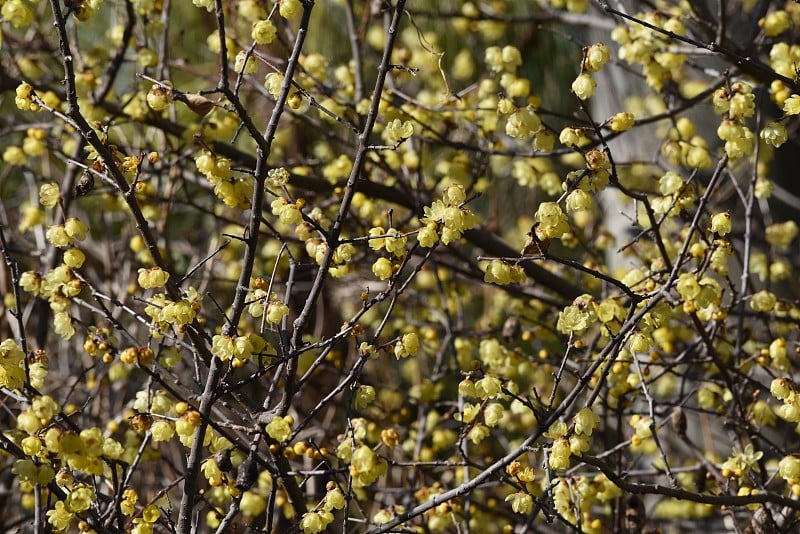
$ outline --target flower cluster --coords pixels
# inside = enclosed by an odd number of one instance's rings
[[[362,444],[356,447],[353,451],[349,462],[350,466],[349,471],[355,487],[363,487],[368,486],[375,482],[378,478],[385,474],[388,466],[387,461],[374,452],[369,446]]]
[[[0,387],[4,387],[12,390],[20,389],[24,384],[25,380],[25,372],[23,366],[23,362],[25,355],[16,342],[10,339],[4,339],[0,345]]]
[[[641,24],[631,24],[624,26],[619,26],[612,31],[611,38],[620,45],[619,57],[631,64],[638,64],[642,66],[642,70],[648,85],[660,91],[666,81],[681,78],[680,68],[686,60],[686,56],[671,50],[671,40],[665,35]],[[679,35],[686,35],[686,29],[682,21],[676,17],[667,17],[659,12],[636,13],[635,17],[651,25]]]
[[[269,300],[266,288],[266,281],[257,278],[258,281],[251,290],[248,296],[248,312],[252,317],[257,318],[264,316],[266,321],[271,324],[276,325],[280,323],[289,313],[289,307],[278,299],[277,295],[273,293]]]
[[[70,490],[65,501],[60,500],[56,501],[53,508],[48,510],[46,515],[49,524],[57,531],[64,531],[69,530],[71,524],[76,515],[88,510],[95,498],[94,491],[92,488],[84,484],[80,484]]]
[[[639,414],[634,414],[629,421],[629,426],[633,427],[634,433],[631,438],[631,446],[632,450],[647,453],[653,452],[655,448],[655,442],[653,439],[654,421],[648,416],[643,416]]]
[[[213,354],[218,357],[223,361],[229,361],[233,360],[232,364],[236,367],[241,366],[243,362],[250,359],[255,354],[259,354],[264,353],[269,344],[260,336],[254,333],[241,336],[231,336],[219,334],[213,336],[211,349]]]
[[[717,130],[717,136],[725,142],[725,150],[729,157],[733,159],[751,155],[754,149],[754,133],[745,125],[745,119],[751,117],[755,111],[755,98],[751,86],[744,82],[735,82],[728,88],[723,87],[714,92],[712,103],[715,111],[719,114],[724,115],[723,119]]]
[[[65,339],[70,339],[75,332],[68,311],[71,305],[71,299],[79,294],[85,285],[80,279],[76,278],[70,266],[65,263],[60,265],[49,271],[43,277],[38,273],[31,271],[27,271],[20,276],[20,287],[27,292],[47,298],[54,313],[53,319],[55,331]],[[81,262],[82,253],[76,249],[70,249],[77,251],[68,255],[65,259],[74,265]]]
[[[591,295],[585,294],[575,299],[572,304],[564,308],[559,314],[556,329],[560,332],[566,334],[580,334],[584,332],[593,324],[597,317],[595,309],[593,305],[594,300]]]
[[[535,230],[541,239],[557,239],[562,237],[565,233],[569,232],[569,226],[566,214],[562,210],[559,204],[554,202],[543,202],[538,207],[534,217],[538,225]]]
[[[769,65],[775,72],[789,78],[793,78],[795,74],[795,66],[800,58],[800,45],[783,41],[778,41],[774,43],[769,51]],[[780,80],[774,80],[770,85],[770,96],[774,103],[779,106],[784,106],[790,96],[797,96],[792,94],[790,89],[785,83]],[[788,113],[790,111],[783,109]]]
[[[685,183],[680,175],[674,172],[666,172],[659,180],[658,184],[661,195],[652,199],[651,203],[654,213],[659,214],[667,214],[670,216],[676,216],[681,212],[691,207],[696,199],[695,185]]]
[[[304,534],[315,534],[324,531],[333,520],[334,518],[333,514],[334,510],[340,510],[344,508],[346,504],[345,496],[335,483],[331,482],[326,486],[327,492],[315,510],[305,513],[301,519],[299,525]]]
[[[227,206],[245,209],[250,207],[249,197],[252,192],[252,181],[246,178],[242,179],[235,178],[231,169],[232,161],[227,158],[218,156],[205,149],[195,160],[197,168],[208,180],[214,188],[214,192]]]
[[[64,224],[54,225],[49,226],[46,233],[47,240],[57,247],[66,247],[74,244],[75,241],[83,241],[86,237],[88,230],[88,226],[79,219],[72,217],[66,220]]]
[[[407,237],[394,228],[387,230],[379,226],[369,229],[369,245],[371,249],[377,251],[384,250],[397,259],[402,259],[406,256],[407,250]],[[392,276],[399,266],[393,264],[389,258],[385,257],[380,257],[372,264],[372,271],[375,276],[382,280],[388,279]],[[345,257],[351,257],[356,252],[353,248],[350,252],[346,252]]]
[[[142,509],[140,517],[134,518],[133,523],[134,526],[132,530],[132,534],[152,534],[155,530],[155,525],[161,516],[161,512],[158,506],[151,504],[146,506]]]
[[[718,310],[721,302],[722,288],[716,280],[709,276],[704,276],[698,280],[696,275],[689,273],[682,273],[679,277],[675,287],[683,302],[683,310],[687,313],[697,312],[699,317],[709,319],[714,312]]]
[[[0,0],[14,99],[2,152],[10,238],[2,242],[11,277],[25,292],[5,291],[0,302],[19,341],[0,338],[0,387],[9,392],[6,471],[14,475],[23,508],[6,522],[20,525],[35,514],[48,529],[68,531],[119,525],[137,534],[192,522],[200,530],[277,528],[306,533],[334,531],[352,515],[399,530],[509,532],[557,520],[556,529],[600,533],[610,521],[623,530],[645,531],[638,519],[669,529],[702,515],[714,529],[728,516],[757,528],[757,513],[800,493],[800,458],[788,436],[800,420],[796,283],[798,220],[780,186],[784,155],[772,149],[794,142],[800,108],[797,87],[799,3],[742,1],[742,10],[708,10],[703,2],[653,2],[651,14],[595,9],[592,27],[611,29],[619,48],[590,40],[579,54],[569,27],[585,19],[588,0],[541,0],[544,16],[529,18],[523,2],[462,1],[454,11],[410,18],[351,2],[316,3],[299,0],[237,0],[197,51],[161,46],[163,41],[182,44],[161,0],[131,0],[130,20],[73,42],[75,67],[61,93],[79,98],[67,110],[52,92],[52,61],[34,44],[47,41],[47,11],[32,0]],[[179,63],[205,53],[192,72],[176,69],[184,92],[156,80],[119,94],[120,75]],[[364,50],[327,49],[315,26],[337,21]],[[77,32],[101,0],[71,0],[63,24]],[[218,62],[239,74],[231,91],[217,91],[204,67]],[[598,470],[620,469],[646,496],[624,495]],[[193,21],[212,22],[219,2],[196,0],[184,8]],[[731,54],[715,53],[745,21],[755,34]],[[737,494],[759,497],[729,509],[690,501]],[[641,68],[649,88],[630,89],[619,82],[632,72],[620,59]],[[538,30],[536,47],[503,46],[503,38]],[[708,444],[687,429],[687,419],[725,440]],[[175,461],[165,473],[150,468],[191,452],[200,469]],[[493,484],[471,485],[482,468],[491,470]],[[369,71],[377,67],[387,76],[373,92]],[[103,67],[129,44],[118,70]],[[709,449],[704,458],[691,456],[690,441]],[[663,495],[676,478],[681,501]],[[314,35],[296,55],[289,44]],[[384,145],[364,145],[359,133]],[[252,272],[248,288],[236,281]]]
[[[159,293],[147,300],[148,305],[146,306],[144,311],[153,321],[153,333],[160,336],[159,331],[164,331],[168,330],[170,325],[180,328],[193,322],[197,314],[201,308],[200,296],[195,287],[190,287],[184,292],[184,297],[176,301],[169,300],[165,294]]]
[[[674,166],[682,166],[692,169],[706,169],[712,167],[712,160],[706,139],[698,134],[696,126],[689,118],[682,117],[677,120],[676,126],[669,130],[667,139],[661,147],[661,154]]]
[[[542,126],[541,120],[532,107],[528,106],[514,111],[507,118],[505,129],[506,134],[513,138],[522,139],[532,139],[541,130]]]
[[[83,430],[78,433],[64,430],[50,424],[61,408],[48,396],[34,397],[31,407],[18,414],[16,427],[24,433],[15,436],[18,445],[25,454],[46,465],[54,461],[61,463],[65,470],[77,471],[91,475],[102,475],[106,462],[125,458],[129,461],[136,453],[130,450],[131,456],[125,456],[127,450],[121,443],[110,437],[104,437],[101,429],[94,427]],[[71,512],[85,511],[88,507],[77,510],[78,501],[84,492],[79,491],[66,499]],[[70,476],[67,482],[56,480],[72,492],[86,486],[73,485]],[[43,468],[39,468],[38,481],[44,476],[52,480],[53,474],[51,469],[49,473]],[[30,491],[30,486],[24,486],[23,491]]]
[[[294,202],[291,202],[286,199],[281,197],[274,200],[271,204],[271,209],[273,214],[276,215],[281,223],[287,225],[294,225],[300,223],[302,220],[302,215],[301,210],[305,205],[304,199],[298,199]]]
[[[770,225],[765,229],[765,237],[767,242],[781,250],[786,250],[791,244],[797,236],[800,229],[794,220],[789,220],[784,222]]]
[[[517,264],[512,265],[500,260],[492,260],[486,267],[484,278],[485,283],[492,283],[500,285],[505,285],[514,283],[518,284],[524,282],[526,278],[523,268]]]
[[[552,425],[545,435],[554,440],[548,458],[548,464],[551,469],[558,470],[565,470],[570,466],[570,456],[580,456],[589,449],[589,438],[600,423],[600,417],[587,407],[580,410],[573,416],[570,427],[564,422],[558,422]]]
[[[35,93],[32,86],[24,81],[16,88],[15,99],[15,104],[18,109],[25,111],[39,111],[41,108],[40,104],[35,100]],[[5,7],[10,3],[5,3],[3,9],[5,12]],[[22,1],[17,3],[22,4]]]
[[[278,99],[284,82],[285,76],[277,72],[272,72],[266,75],[264,85],[268,92],[273,98]],[[292,87],[287,95],[286,102],[290,109],[297,111],[301,111],[308,107],[308,103],[297,90],[295,87]]]
[[[512,46],[506,46],[502,48],[495,46],[491,46],[486,49],[485,54],[485,61],[490,70],[497,72],[515,72],[518,67],[522,64],[522,57],[520,51],[516,48]]]
[[[603,520],[592,516],[598,505],[604,505],[620,497],[623,493],[621,489],[615,485],[602,473],[591,478],[587,476],[581,476],[566,478],[556,478],[553,490],[553,501],[556,511],[573,524],[581,523],[583,533],[592,534],[600,534],[603,530]]]
[[[784,402],[781,406],[777,408],[777,414],[783,419],[792,423],[800,423],[800,397],[793,382],[788,378],[775,378],[770,385],[770,391],[773,396]]]
[[[755,451],[754,447],[752,443],[748,443],[743,450],[734,446],[731,456],[723,462],[720,467],[722,475],[727,478],[736,478],[741,479],[750,471],[760,471],[758,461],[762,458],[764,453],[760,451]]]

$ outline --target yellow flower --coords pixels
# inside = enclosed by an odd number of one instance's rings
[[[779,461],[779,473],[782,478],[795,481],[800,478],[800,459],[795,456],[786,456]]]
[[[437,243],[439,239],[437,231],[437,224],[434,222],[430,222],[421,228],[418,233],[417,238],[420,245],[425,248],[431,248]]]
[[[315,534],[321,532],[325,529],[325,525],[321,516],[318,512],[311,511],[304,514],[300,522],[299,526],[302,530],[304,534]]]
[[[621,112],[614,115],[611,120],[609,124],[610,129],[614,132],[620,132],[625,131],[633,127],[635,120],[634,114],[629,112]]]
[[[610,58],[611,54],[611,51],[608,46],[601,42],[591,45],[586,51],[584,64],[587,71],[594,72],[600,70]]]
[[[259,20],[253,23],[251,34],[252,39],[259,45],[264,45],[272,43],[276,36],[276,29],[270,20]]]
[[[783,110],[787,115],[795,115],[800,114],[800,95],[793,94],[784,101]]]
[[[65,231],[71,240],[74,239],[80,241],[84,240],[88,231],[88,226],[80,220],[74,217],[70,217],[65,221],[64,228]]]
[[[149,107],[155,111],[159,112],[164,110],[168,107],[171,100],[171,94],[170,90],[160,85],[153,85],[146,96],[146,100]],[[129,171],[136,169],[128,169]]]
[[[75,334],[75,330],[72,324],[69,314],[65,312],[58,312],[54,314],[54,331],[64,339],[66,340],[71,338]]]
[[[571,451],[568,439],[562,437],[555,440],[552,446],[548,461],[550,468],[556,470],[565,470],[569,467]]]
[[[4,19],[12,24],[14,28],[24,27],[30,25],[34,19],[34,14],[26,4],[20,0],[9,0],[3,4],[1,14]]]
[[[161,514],[159,508],[155,505],[151,504],[144,508],[142,512],[142,518],[145,522],[150,523],[155,523],[159,518]]]
[[[290,424],[291,418],[276,416],[266,426],[265,430],[270,437],[279,442],[283,442],[291,437],[292,432]]]
[[[282,321],[283,317],[287,316],[289,312],[288,306],[283,303],[279,301],[271,301],[267,307],[267,311],[266,318],[269,323],[274,324],[278,324]]]
[[[507,121],[505,129],[507,135],[515,138],[524,139],[530,139],[541,126],[541,121],[537,114],[529,107],[518,110],[510,115]]]
[[[58,184],[51,182],[50,183],[44,184],[39,188],[39,203],[46,208],[54,208],[60,199],[61,201],[61,193],[58,188]]]
[[[159,419],[153,423],[150,429],[152,437],[154,441],[169,441],[174,436],[175,432],[172,424],[168,421]]]
[[[328,511],[335,509],[342,509],[345,507],[346,503],[345,497],[341,490],[337,487],[335,487],[328,491],[324,499],[324,508]]]
[[[81,267],[85,261],[85,254],[79,249],[75,248],[71,248],[64,252],[63,258],[64,264],[71,268],[77,269]]]
[[[143,289],[160,288],[165,285],[169,278],[169,273],[163,270],[159,267],[153,267],[155,268],[148,269],[140,268],[138,271],[138,283]]]
[[[590,210],[593,205],[593,199],[587,192],[581,189],[575,189],[567,196],[566,201],[567,212],[573,213],[574,212]]]
[[[227,361],[233,358],[234,354],[234,345],[232,337],[218,334],[213,336],[211,349],[212,353],[223,361]]]
[[[766,290],[762,290],[752,296],[750,303],[751,307],[756,311],[763,312],[771,311],[775,306],[777,302],[776,296],[772,293]]]
[[[784,400],[790,397],[794,391],[794,386],[791,380],[787,378],[776,378],[771,382],[770,389],[771,394],[778,399]]]
[[[65,531],[69,529],[71,522],[75,514],[68,510],[63,501],[57,501],[53,509],[47,511],[48,523],[55,529],[59,531]]]
[[[387,237],[385,237],[385,243],[384,245],[387,251],[391,253],[396,257],[401,258],[406,255],[407,237],[402,235],[394,228],[390,228],[387,232]]]
[[[575,433],[581,435],[591,436],[593,431],[600,424],[600,417],[589,408],[585,407],[580,410],[573,418],[575,430]]]
[[[502,405],[497,403],[491,403],[484,408],[484,419],[487,426],[492,427],[497,426],[500,422],[504,414],[504,410]]]
[[[572,92],[581,100],[586,100],[592,96],[593,96],[597,86],[596,82],[592,77],[592,76],[586,73],[581,73],[573,82],[571,88]]]
[[[417,334],[412,332],[404,335],[395,345],[394,353],[396,358],[415,356],[419,348],[419,339]]]
[[[525,492],[518,492],[510,495],[505,498],[505,501],[511,503],[512,510],[516,513],[526,515],[531,513],[533,508],[533,500],[531,495]]]
[[[287,19],[291,19],[295,17],[299,12],[303,8],[298,0],[280,0],[279,5],[279,12],[281,16]]]
[[[487,283],[494,283],[500,285],[510,284],[512,280],[511,271],[511,267],[506,263],[501,260],[492,260],[487,267],[484,276],[484,281]]]
[[[762,26],[767,37],[774,37],[782,33],[792,27],[792,20],[788,12],[784,10],[778,10],[770,13],[765,17],[759,21],[759,26]]]
[[[82,484],[75,487],[68,495],[66,501],[66,507],[71,511],[75,513],[83,512],[89,509],[94,499],[94,490],[89,486]]]
[[[722,236],[729,234],[732,228],[730,212],[723,212],[712,215],[709,230]]]
[[[502,384],[498,378],[490,375],[488,375],[478,380],[475,384],[475,391],[478,398],[484,400],[500,396]]]
[[[246,52],[243,50],[237,53],[234,67],[237,72],[240,72],[245,75],[254,74],[258,71],[258,66],[253,56],[247,56]]]
[[[785,221],[787,222],[773,224],[767,227],[765,231],[765,236],[768,243],[781,249],[784,249],[788,247],[798,234],[798,226],[796,222],[792,220]]]
[[[289,172],[285,168],[281,167],[278,168],[270,169],[267,174],[266,182],[268,186],[273,188],[277,188],[281,187],[287,183],[289,178]]]
[[[386,258],[381,257],[373,264],[372,268],[372,272],[381,280],[385,280],[391,277],[393,273],[393,267],[391,261]]]
[[[760,133],[760,136],[767,144],[777,148],[784,144],[788,140],[788,135],[785,127],[782,123],[776,122],[768,122],[763,128]]]
[[[387,124],[382,134],[386,141],[393,144],[400,142],[409,138],[413,135],[414,131],[413,124],[408,120],[402,121],[399,119],[394,119]]]
[[[50,225],[46,232],[46,239],[52,244],[57,247],[64,247],[70,245],[72,241],[62,225]]]
[[[553,202],[542,202],[539,206],[535,214],[535,218],[540,224],[545,237],[550,238],[559,238],[565,233],[569,231],[569,227],[566,216],[559,205]]]
[[[14,340],[6,339],[0,345],[0,386],[13,390],[21,388],[25,382],[25,373],[21,363],[25,356],[23,352]]]

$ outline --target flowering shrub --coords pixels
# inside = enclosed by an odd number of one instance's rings
[[[800,518],[800,386],[798,200],[786,162],[798,150],[800,4],[792,1],[736,2],[640,2],[630,11],[587,0],[314,2],[309,0],[54,1],[0,1],[1,294],[0,382],[5,424],[0,428],[1,530],[116,532],[516,532],[546,530],[592,532],[679,531],[694,523],[714,531],[789,532]]]

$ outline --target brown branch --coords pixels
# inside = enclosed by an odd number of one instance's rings
[[[309,2],[304,5],[302,16],[293,49],[287,65],[282,87],[270,120],[263,136],[265,144],[259,145],[251,211],[240,274],[228,321],[223,330],[223,335],[236,335],[238,324],[245,307],[247,295],[260,237],[261,214],[263,209],[264,185],[268,171],[266,162],[291,86],[291,81],[298,63],[308,28],[313,3]],[[222,373],[223,364],[218,357],[213,356],[199,406],[201,422],[196,429],[188,459],[184,485],[184,493],[181,501],[177,532],[181,534],[189,534],[192,528],[192,512],[197,491],[202,451],[207,425],[207,420]],[[305,503],[293,479],[284,479],[286,489],[295,512],[299,516],[305,512]],[[217,0],[216,5],[219,23],[221,23],[222,0]],[[220,27],[221,37],[224,42],[224,29]]]
[[[696,493],[681,489],[654,484],[639,483],[631,482],[623,476],[618,475],[614,469],[604,462],[593,456],[583,455],[581,461],[598,469],[615,485],[626,492],[636,494],[655,494],[698,503],[719,506],[746,506],[754,504],[763,504],[772,503],[787,507],[793,510],[800,510],[800,502],[775,493],[758,493],[747,495],[712,495]]]

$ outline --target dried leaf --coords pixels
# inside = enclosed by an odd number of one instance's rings
[[[204,116],[211,112],[215,106],[214,102],[200,95],[196,94],[187,93],[182,95],[180,99],[185,103],[190,110],[199,115]]]

